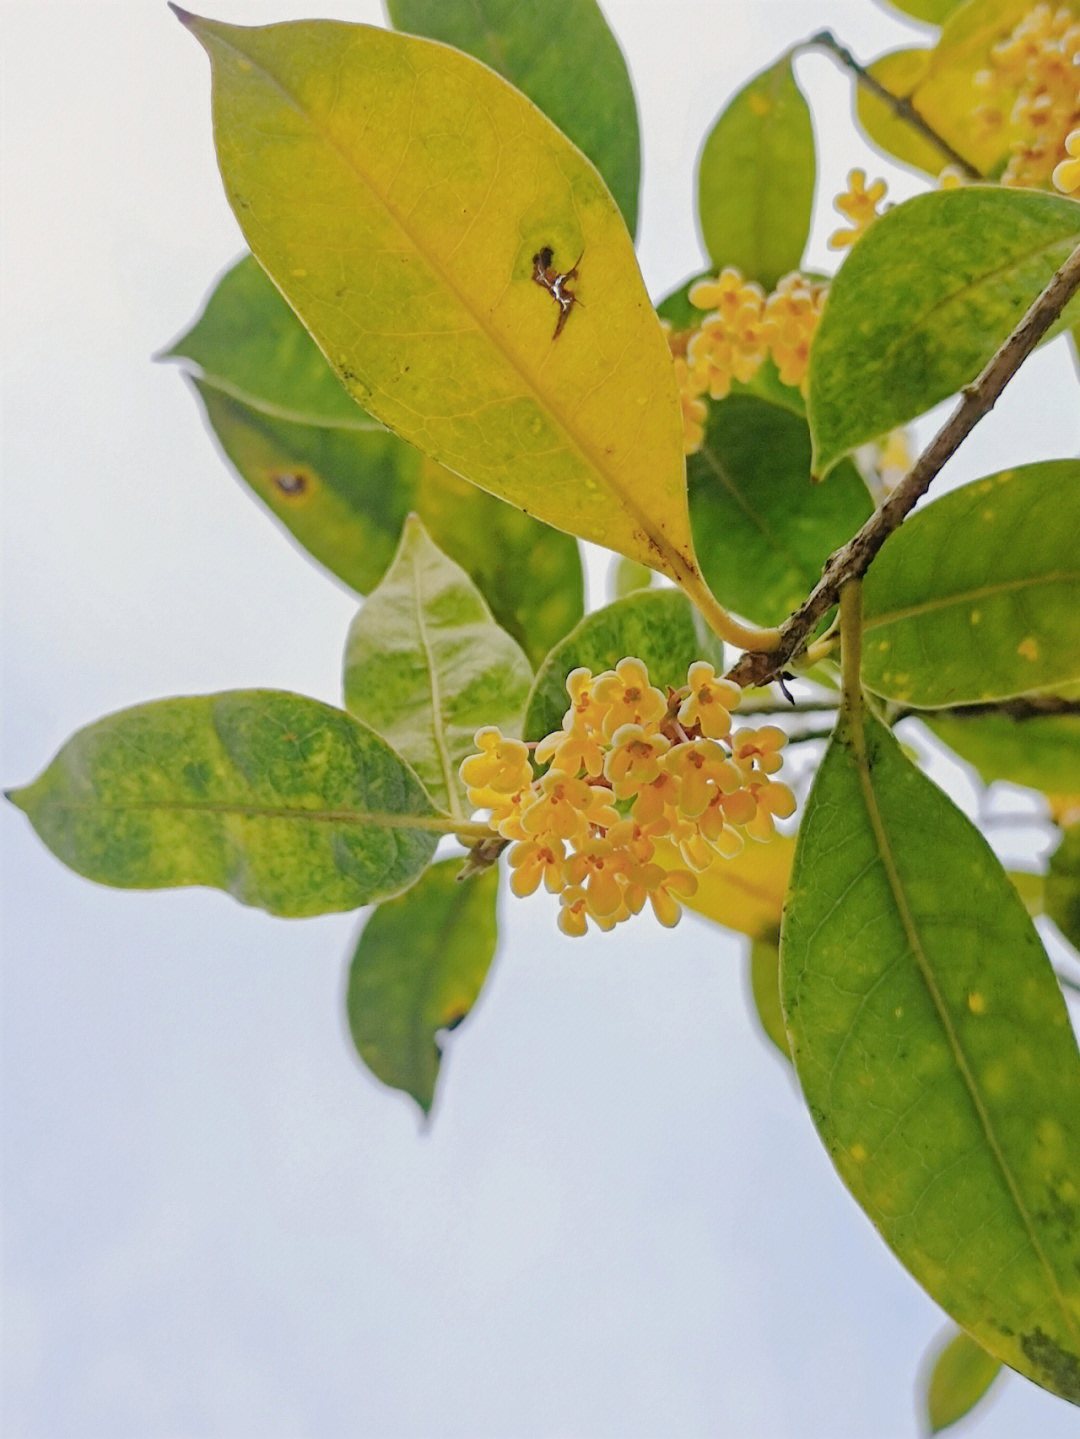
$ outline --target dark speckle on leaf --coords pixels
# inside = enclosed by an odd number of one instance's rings
[[[290,498],[294,498],[304,494],[309,487],[308,478],[302,472],[296,471],[274,472],[270,477],[271,482],[282,494]]]

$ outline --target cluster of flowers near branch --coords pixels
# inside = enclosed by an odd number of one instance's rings
[[[747,384],[770,355],[784,384],[805,387],[810,344],[819,319],[827,286],[794,273],[785,276],[768,296],[759,284],[745,280],[737,269],[728,266],[714,279],[698,280],[689,291],[690,302],[705,313],[699,325],[679,332],[667,326],[668,340],[674,358],[683,406],[685,451],[690,455],[701,447],[706,416],[705,393],[716,401],[729,395],[734,380]]]
[[[1080,192],[1080,19],[1068,8],[1038,3],[991,52],[991,65],[976,76],[977,82],[988,94],[976,117],[989,129],[1008,124],[1016,135],[1001,184],[1022,187],[1045,187],[1051,183],[1068,196]]]
[[[776,726],[731,730],[731,714],[742,693],[702,660],[689,666],[687,687],[665,693],[649,683],[647,667],[630,656],[599,676],[578,667],[565,682],[571,703],[560,728],[532,747],[488,727],[476,732],[478,752],[465,759],[459,770],[471,801],[499,836],[510,841],[511,886],[518,895],[532,894],[542,882],[561,899],[559,926],[567,935],[584,935],[590,918],[604,931],[641,910],[648,899],[660,923],[673,926],[681,915],[681,901],[697,892],[697,873],[741,850],[746,837],[765,842],[774,834],[773,817],[786,818],[796,809],[792,791],[774,777],[781,768],[785,733]],[[667,863],[657,862],[657,843],[665,844]]]
[[[694,454],[702,446],[707,409],[703,395],[719,401],[729,395],[734,381],[746,384],[752,380],[768,356],[774,362],[781,382],[806,392],[809,352],[829,285],[794,272],[783,277],[769,295],[757,283],[745,280],[735,267],[725,267],[716,278],[699,279],[689,290],[690,303],[705,314],[698,325],[681,331],[665,326],[677,373],[683,410],[685,453]],[[829,242],[836,249],[852,245],[879,216],[887,185],[880,179],[867,188],[865,171],[855,169],[848,176],[848,189],[833,202],[850,226],[834,233]]]

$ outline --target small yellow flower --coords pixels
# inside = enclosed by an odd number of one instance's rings
[[[757,729],[739,729],[732,738],[732,752],[734,760],[748,777],[755,771],[768,775],[776,773],[782,767],[782,757],[779,752],[786,743],[787,735],[777,726],[767,725]]]
[[[611,738],[611,747],[604,763],[604,773],[617,800],[634,797],[645,785],[651,785],[660,775],[662,758],[670,748],[670,741],[660,733],[647,734],[640,724],[625,724],[615,731]]]
[[[626,724],[640,725],[647,732],[656,728],[667,711],[667,699],[661,691],[650,685],[646,667],[639,658],[627,657],[619,661],[614,671],[606,672],[595,680],[593,690],[597,703],[605,709],[602,724],[603,734],[609,741],[617,729]]]
[[[1053,171],[1052,178],[1054,186],[1065,195],[1072,195],[1080,193],[1080,128],[1076,128],[1067,135],[1064,142],[1064,148],[1068,157],[1057,164]]]
[[[512,870],[511,887],[520,898],[535,892],[542,879],[549,892],[559,892],[565,885],[564,867],[565,849],[561,841],[553,839],[548,841],[528,840],[513,844],[508,855],[508,862]]]
[[[496,727],[488,726],[477,731],[474,738],[480,752],[467,757],[459,766],[459,776],[468,789],[482,788],[504,794],[513,794],[531,781],[532,776],[528,755],[528,747],[520,741],[504,737]]]
[[[688,672],[689,695],[681,704],[678,711],[679,722],[688,730],[698,728],[704,737],[721,740],[731,731],[731,712],[741,701],[741,688],[717,676],[714,668],[709,662],[699,661],[691,665]]]
[[[833,200],[834,207],[851,223],[851,228],[837,230],[829,237],[828,246],[834,249],[842,249],[854,244],[879,216],[878,207],[885,197],[887,186],[885,180],[879,179],[867,188],[865,171],[857,168],[850,171],[848,177],[848,189]]]

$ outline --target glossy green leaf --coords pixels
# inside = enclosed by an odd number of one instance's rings
[[[418,520],[411,516],[405,527],[400,548],[387,574],[362,607],[348,631],[344,669],[344,696],[347,710],[382,735],[414,768],[438,806],[456,815],[468,812],[457,767],[473,749],[476,729],[493,724],[507,733],[518,733],[532,677],[528,661],[516,643],[494,621],[484,599],[465,573],[435,547]]]
[[[449,4],[444,0],[386,0],[387,13],[395,28],[450,44],[485,63],[524,93],[595,164],[619,206],[631,234],[635,234],[640,180],[640,142],[637,110],[628,69],[616,39],[595,0],[474,0],[467,4]]]
[[[309,554],[356,591],[366,593],[380,578],[395,551],[406,513],[415,509],[438,545],[471,575],[502,626],[523,646],[535,665],[578,620],[584,607],[579,548],[574,540],[459,479],[374,421],[349,396],[304,328],[253,257],[247,255],[219,280],[196,324],[166,354],[199,368],[194,382],[219,443],[240,476]]]
[[[812,589],[828,556],[858,530],[873,508],[867,487],[852,462],[843,462],[822,486],[811,483],[809,431],[805,419],[780,406],[744,393],[710,405],[703,445],[687,462],[691,520],[701,568],[710,587],[723,605],[762,625],[780,624]]]
[[[762,1031],[784,1058],[790,1060],[790,1052],[780,999],[779,980],[779,953],[776,935],[753,941],[749,958],[749,981],[752,1004],[759,1025]]]
[[[1080,951],[1080,825],[1072,825],[1063,832],[1061,841],[1050,857],[1048,869],[1044,884],[1044,910],[1068,941]]]
[[[974,826],[906,757],[889,731],[870,715],[843,714],[805,806],[782,930],[781,995],[793,1056],[813,1120],[841,1177],[903,1264],[941,1306],[987,1350],[1041,1385],[1080,1404],[1080,1059],[1060,990],[1034,926],[996,858]]]
[[[98,882],[128,889],[204,885],[226,890],[242,903],[291,917],[357,908],[403,891],[424,871],[439,835],[424,825],[436,812],[415,774],[376,733],[346,714],[314,700],[282,692],[255,690],[159,701],[120,711],[77,732],[34,783],[6,794],[29,818],[45,844],[69,867]]]
[[[999,699],[1080,679],[1080,461],[1062,460],[1032,464],[996,474],[951,492],[910,516],[887,540],[865,577],[863,681],[871,690],[903,703],[926,708]]]
[[[1080,793],[1080,714],[1041,715],[1023,719],[1013,719],[1006,713],[984,713],[967,716],[923,716],[923,720],[940,740],[976,769],[984,783],[1003,781],[1032,788],[1048,794]]]
[[[671,356],[640,276],[633,247],[618,209],[592,164],[519,92],[477,61],[448,46],[379,29],[319,21],[244,29],[181,15],[211,55],[217,154],[228,195],[253,252],[303,320],[351,394],[384,424],[466,479],[559,528],[638,559],[700,591],[686,508],[681,411]],[[573,289],[580,303],[561,309],[555,294],[534,279],[540,256],[548,249],[560,277],[577,268]]]
[[[559,728],[568,704],[565,679],[574,668],[585,666],[595,674],[613,668],[622,657],[637,656],[647,667],[651,682],[657,687],[685,685],[688,666],[696,659],[709,659],[721,673],[724,658],[721,644],[704,625],[696,609],[678,591],[668,588],[638,592],[589,614],[552,651],[537,673],[526,707],[524,738],[532,742]]]
[[[455,1028],[468,1014],[476,1000],[494,956],[497,939],[496,908],[498,870],[494,868],[460,881],[461,859],[451,859],[433,864],[406,895],[380,905],[365,923],[350,965],[346,1001],[349,1027],[356,1049],[366,1066],[381,1082],[410,1094],[426,1115],[431,1111],[445,1040],[439,1034]]]
[[[707,137],[698,163],[698,215],[704,246],[718,270],[729,264],[770,291],[784,274],[799,268],[810,228],[815,178],[815,147],[809,108],[794,79],[790,57],[786,57],[754,79],[731,100]]]
[[[964,1418],[987,1393],[1002,1369],[1001,1360],[989,1354],[964,1331],[954,1331],[944,1344],[939,1346],[932,1359],[923,1402],[926,1421],[930,1432],[937,1433]]]
[[[974,379],[1080,240],[1080,208],[1071,200],[1031,191],[973,186],[917,196],[887,211],[856,244],[831,285],[824,312],[811,349],[808,402],[816,474],[823,475],[849,451],[926,411]],[[1080,304],[1074,297],[1057,328],[1076,322]]]

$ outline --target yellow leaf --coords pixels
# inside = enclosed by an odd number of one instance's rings
[[[793,836],[778,834],[766,843],[749,841],[739,854],[729,859],[718,857],[706,871],[698,873],[698,893],[683,902],[686,906],[723,926],[757,939],[778,931],[794,853],[795,841]],[[666,869],[686,867],[676,847],[668,841],[657,841],[654,859]]]
[[[620,213],[595,168],[521,93],[474,59],[440,44],[371,27],[322,21],[240,29],[178,12],[213,61],[215,137],[225,188],[251,249],[313,335],[348,390],[370,413],[453,471],[557,527],[599,543],[670,575],[692,594],[701,587],[687,516],[680,410],[673,366]],[[577,295],[572,305],[534,279],[538,255],[551,250],[549,282],[578,268],[558,289]]]

